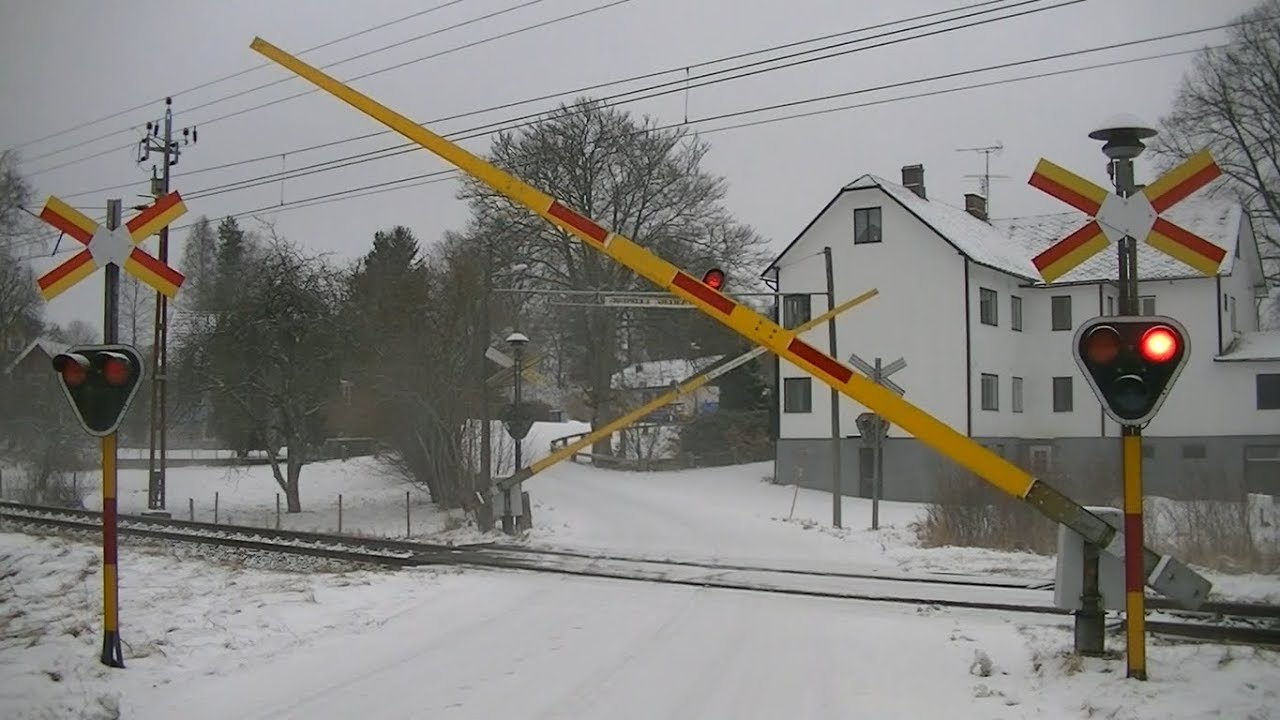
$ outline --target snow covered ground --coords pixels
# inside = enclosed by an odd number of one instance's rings
[[[121,541],[121,605],[126,671],[111,671],[97,663],[100,634],[100,556],[93,544],[0,533],[0,717],[260,718],[439,717],[718,717],[1241,718],[1280,717],[1276,653],[1150,642],[1150,683],[1126,682],[1121,659],[1078,661],[1069,657],[1071,633],[1058,620],[493,571],[292,571],[260,568],[228,553]],[[844,498],[844,529],[831,529],[831,495],[769,483],[771,463],[660,473],[608,471],[566,462],[528,482],[536,527],[522,543],[624,554],[822,569],[883,569],[1052,578],[1053,557],[965,548],[919,548],[910,527],[923,507],[905,503],[882,503],[880,531],[870,531],[870,501]],[[484,539],[459,515],[447,516],[373,457],[309,464],[302,475],[303,514],[280,518],[284,527],[337,530],[337,494],[343,494],[343,531],[404,536],[407,490],[412,535],[463,542]],[[220,521],[274,526],[276,488],[267,466],[169,469],[169,509],[182,518],[191,497],[198,520],[211,520],[216,493]],[[1217,597],[1280,601],[1280,577],[1211,575]],[[121,507],[127,512],[145,509],[146,473],[121,470]],[[537,459],[560,429],[536,426],[526,450]]]
[[[505,572],[291,572],[247,569],[240,563],[175,556],[172,550],[131,547],[122,555],[121,600],[126,670],[107,669],[96,662],[100,645],[98,552],[89,543],[0,533],[0,717],[16,720],[40,718],[308,718],[638,718],[1130,718],[1280,718],[1275,653],[1153,642],[1150,649],[1151,682],[1126,682],[1119,660],[1075,661],[1068,656],[1070,633],[1049,620],[1015,619],[1000,615]]]

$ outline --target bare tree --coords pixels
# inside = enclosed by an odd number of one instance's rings
[[[48,333],[51,338],[68,345],[92,344],[98,342],[101,336],[99,331],[87,321],[78,319],[70,321],[66,326],[54,326],[49,329]]]
[[[1238,18],[1239,24],[1229,29],[1227,46],[1204,49],[1195,59],[1192,71],[1185,77],[1174,102],[1172,112],[1162,119],[1162,131],[1152,148],[1167,167],[1206,147],[1231,181],[1212,189],[1236,196],[1252,215],[1264,263],[1264,272],[1272,283],[1280,278],[1280,0],[1265,0]]]
[[[339,343],[338,312],[345,296],[340,274],[322,258],[303,255],[299,248],[270,232],[270,240],[255,264],[254,273],[241,277],[237,293],[217,315],[212,338],[205,338],[207,390],[238,406],[251,431],[262,437],[275,479],[287,498],[288,513],[301,512],[299,481],[302,468],[315,454],[315,448],[324,437],[324,411],[339,393],[337,348]],[[282,467],[280,448],[288,448]]]
[[[590,217],[681,266],[692,269],[718,264],[737,278],[754,277],[764,245],[757,233],[733,219],[722,206],[727,188],[723,180],[700,167],[710,147],[683,128],[660,130],[651,118],[637,118],[594,99],[581,99],[560,107],[535,124],[503,133],[495,140],[490,153],[492,161]],[[460,196],[469,202],[473,218],[464,236],[472,243],[486,242],[495,248],[496,268],[519,263],[534,286],[545,289],[598,290],[653,289],[631,271],[475,181],[466,180]],[[523,315],[544,318],[540,333],[566,336],[561,344],[572,351],[567,363],[570,378],[583,383],[595,423],[611,416],[610,378],[619,365],[618,318],[613,308],[558,307],[546,313],[545,300],[531,300]],[[599,443],[596,452],[608,454],[608,440]]]
[[[27,341],[39,332],[43,305],[36,288],[35,276],[30,266],[23,258],[22,248],[27,247],[21,240],[30,236],[32,226],[24,209],[32,200],[32,191],[26,179],[18,172],[16,156],[11,151],[4,151],[0,156],[0,356],[11,348]]]

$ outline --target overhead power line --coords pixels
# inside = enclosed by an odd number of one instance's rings
[[[851,104],[720,126],[699,131],[700,136],[869,107],[1006,85],[1181,56],[1226,47],[1219,45],[1191,48],[994,80]],[[311,207],[429,185],[464,177],[457,169],[444,169],[337,191],[218,216],[239,218],[264,213],[275,213]],[[781,105],[772,105],[719,114],[714,116],[649,128],[644,132],[654,132],[768,111]],[[910,81],[920,83],[961,75],[985,72],[987,67]],[[801,103],[822,101],[859,92],[846,93],[809,98],[785,104],[793,107]],[[1005,64],[1024,65],[1059,58],[1062,53]],[[1075,51],[1069,55],[1081,55],[1097,51],[1097,49]],[[171,228],[177,230],[191,228],[196,223],[189,223]],[[32,245],[42,241],[28,241],[14,246]],[[1133,46],[1149,40],[1141,40],[1125,44]]]
[[[302,50],[298,54],[303,55],[382,29],[459,4],[469,0],[450,0],[441,4],[363,29]],[[10,149],[20,149],[52,139],[140,110],[146,109],[163,101],[162,97],[138,104],[91,120],[85,121],[75,126],[54,132],[44,136],[13,145]],[[237,78],[258,70],[272,66],[271,62],[265,61],[250,67],[192,86],[180,91],[168,93],[165,97],[177,97]]]
[[[545,0],[525,0],[523,3],[490,13],[458,23],[426,33],[422,35],[379,47],[359,54],[350,56],[341,60],[336,60],[331,63],[325,65],[321,65],[321,68],[330,68],[358,58],[366,58],[370,55],[392,49],[392,47],[396,47],[428,37],[430,37],[449,30],[467,26],[485,20],[526,8],[531,5],[535,5],[541,3],[545,3]],[[37,155],[29,161],[41,160],[55,155],[59,155],[68,150],[75,150],[79,147],[81,147],[113,137],[134,131],[135,126],[131,126],[84,140],[62,147],[57,150],[50,150],[41,155]],[[237,91],[201,105],[197,105],[187,111],[203,108],[226,100],[230,100],[261,90],[264,88],[279,85],[279,83],[291,81],[292,78],[287,77],[255,87],[248,88],[248,90]],[[631,0],[614,0],[614,2],[604,7],[626,3]],[[208,124],[224,118],[216,118],[213,120],[207,120],[203,123],[195,123],[198,124]],[[38,172],[47,172],[47,170],[38,170]],[[233,117],[233,115],[227,115],[227,117]],[[594,9],[588,11],[593,13]]]
[[[752,109],[748,113],[782,109],[798,105],[908,87],[915,85],[1045,62],[1185,37],[1221,29],[1226,26],[1214,26],[1135,40],[1107,44],[1079,50],[1061,52],[1033,58],[989,65],[981,67],[866,87],[817,97],[779,103]],[[290,170],[264,175],[191,191],[188,196],[192,200],[294,179],[364,163],[385,159],[418,150],[416,143],[409,142]],[[524,122],[528,116],[523,116],[505,125],[490,123],[444,135],[449,139],[456,142],[488,136],[536,124]],[[623,101],[602,103],[608,108],[679,91],[668,89]],[[734,117],[741,113],[732,112],[703,118],[698,121],[703,122]],[[582,112],[570,109],[560,116]],[[767,69],[752,71],[754,75]]]
[[[956,8],[933,12],[826,35],[721,57],[698,63],[682,65],[662,70],[583,87],[570,91],[549,94],[428,121],[433,123],[451,120],[538,101],[622,84],[780,50],[882,28],[966,11],[1001,3],[1007,0],[987,0]],[[527,26],[459,46],[417,57],[395,65],[377,69],[343,81],[350,82],[509,36],[608,8],[625,0],[616,2],[563,16],[532,26]],[[1008,5],[979,12],[851,41],[860,42],[978,15],[1040,2],[1045,0],[1021,0]],[[299,93],[227,113],[195,124],[206,125],[226,119],[269,107],[315,92],[311,89]],[[70,166],[133,146],[129,145],[101,151],[28,173],[33,176]],[[380,131],[320,145],[297,149],[283,154],[297,154],[343,142],[348,142],[386,134],[388,131]],[[236,162],[243,164],[279,157],[282,153],[274,153],[270,155]],[[228,163],[204,170],[220,169],[238,164]],[[98,137],[86,143],[110,137],[118,132]],[[836,46],[808,50],[804,53],[816,52]],[[1072,0],[1071,4],[1088,0]],[[686,78],[675,82],[685,82],[690,78]]]
[[[932,12],[921,15],[716,58],[685,66],[680,66],[535,97],[428,120],[423,124],[435,124],[517,106],[662,76],[690,68],[709,66],[831,39],[921,20],[931,20],[917,25],[735,66],[644,87],[599,98],[605,101],[662,88],[670,88],[667,92],[655,93],[635,100],[647,99],[796,66],[817,60],[824,60],[994,22],[1080,3],[1087,0],[1073,0],[946,28],[934,29],[924,33],[854,48],[846,47],[855,43],[864,43],[918,30],[926,30],[947,23],[1036,3],[1043,0],[1021,0],[1012,4],[939,20],[937,16],[998,4],[990,0],[953,10]],[[190,171],[183,177],[298,154],[389,134],[386,129],[283,152],[277,152]],[[370,158],[381,153],[401,154],[390,151],[412,147],[410,142],[338,158],[270,175],[281,180],[292,179],[300,171],[326,164],[340,163],[357,158]],[[794,59],[836,48],[845,48],[837,52],[730,77],[715,77],[739,70],[754,68],[764,64]],[[469,128],[465,132],[538,118],[542,113],[537,112]],[[130,187],[128,183],[66,194],[65,199]],[[265,176],[237,182],[248,182]],[[717,78],[692,85],[708,78]]]

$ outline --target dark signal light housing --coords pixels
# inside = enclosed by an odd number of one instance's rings
[[[131,346],[118,344],[76,346],[56,355],[52,360],[53,369],[77,419],[88,434],[103,437],[116,432],[127,410],[137,393],[144,370],[141,355]]]
[[[1175,319],[1162,316],[1112,316],[1093,318],[1082,324],[1075,334],[1074,356],[1077,364],[1107,414],[1120,425],[1144,426],[1157,414],[1190,355],[1189,336],[1184,326]]]

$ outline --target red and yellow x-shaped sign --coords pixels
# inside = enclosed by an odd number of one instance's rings
[[[40,215],[41,219],[86,246],[74,256],[40,276],[37,282],[41,294],[47,302],[106,264],[116,264],[168,298],[173,298],[184,280],[183,275],[136,245],[166,226],[187,211],[178,192],[171,192],[156,201],[122,226],[114,230],[107,229],[54,196],[49,197]]]
[[[1207,275],[1215,275],[1226,253],[1224,249],[1165,219],[1160,214],[1219,176],[1221,171],[1207,150],[1203,149],[1136,194],[1126,198],[1108,191],[1042,158],[1028,183],[1091,216],[1091,221],[1034,258],[1033,263],[1046,282],[1052,282],[1108,246],[1109,242],[1125,236],[1145,239],[1146,243]]]

